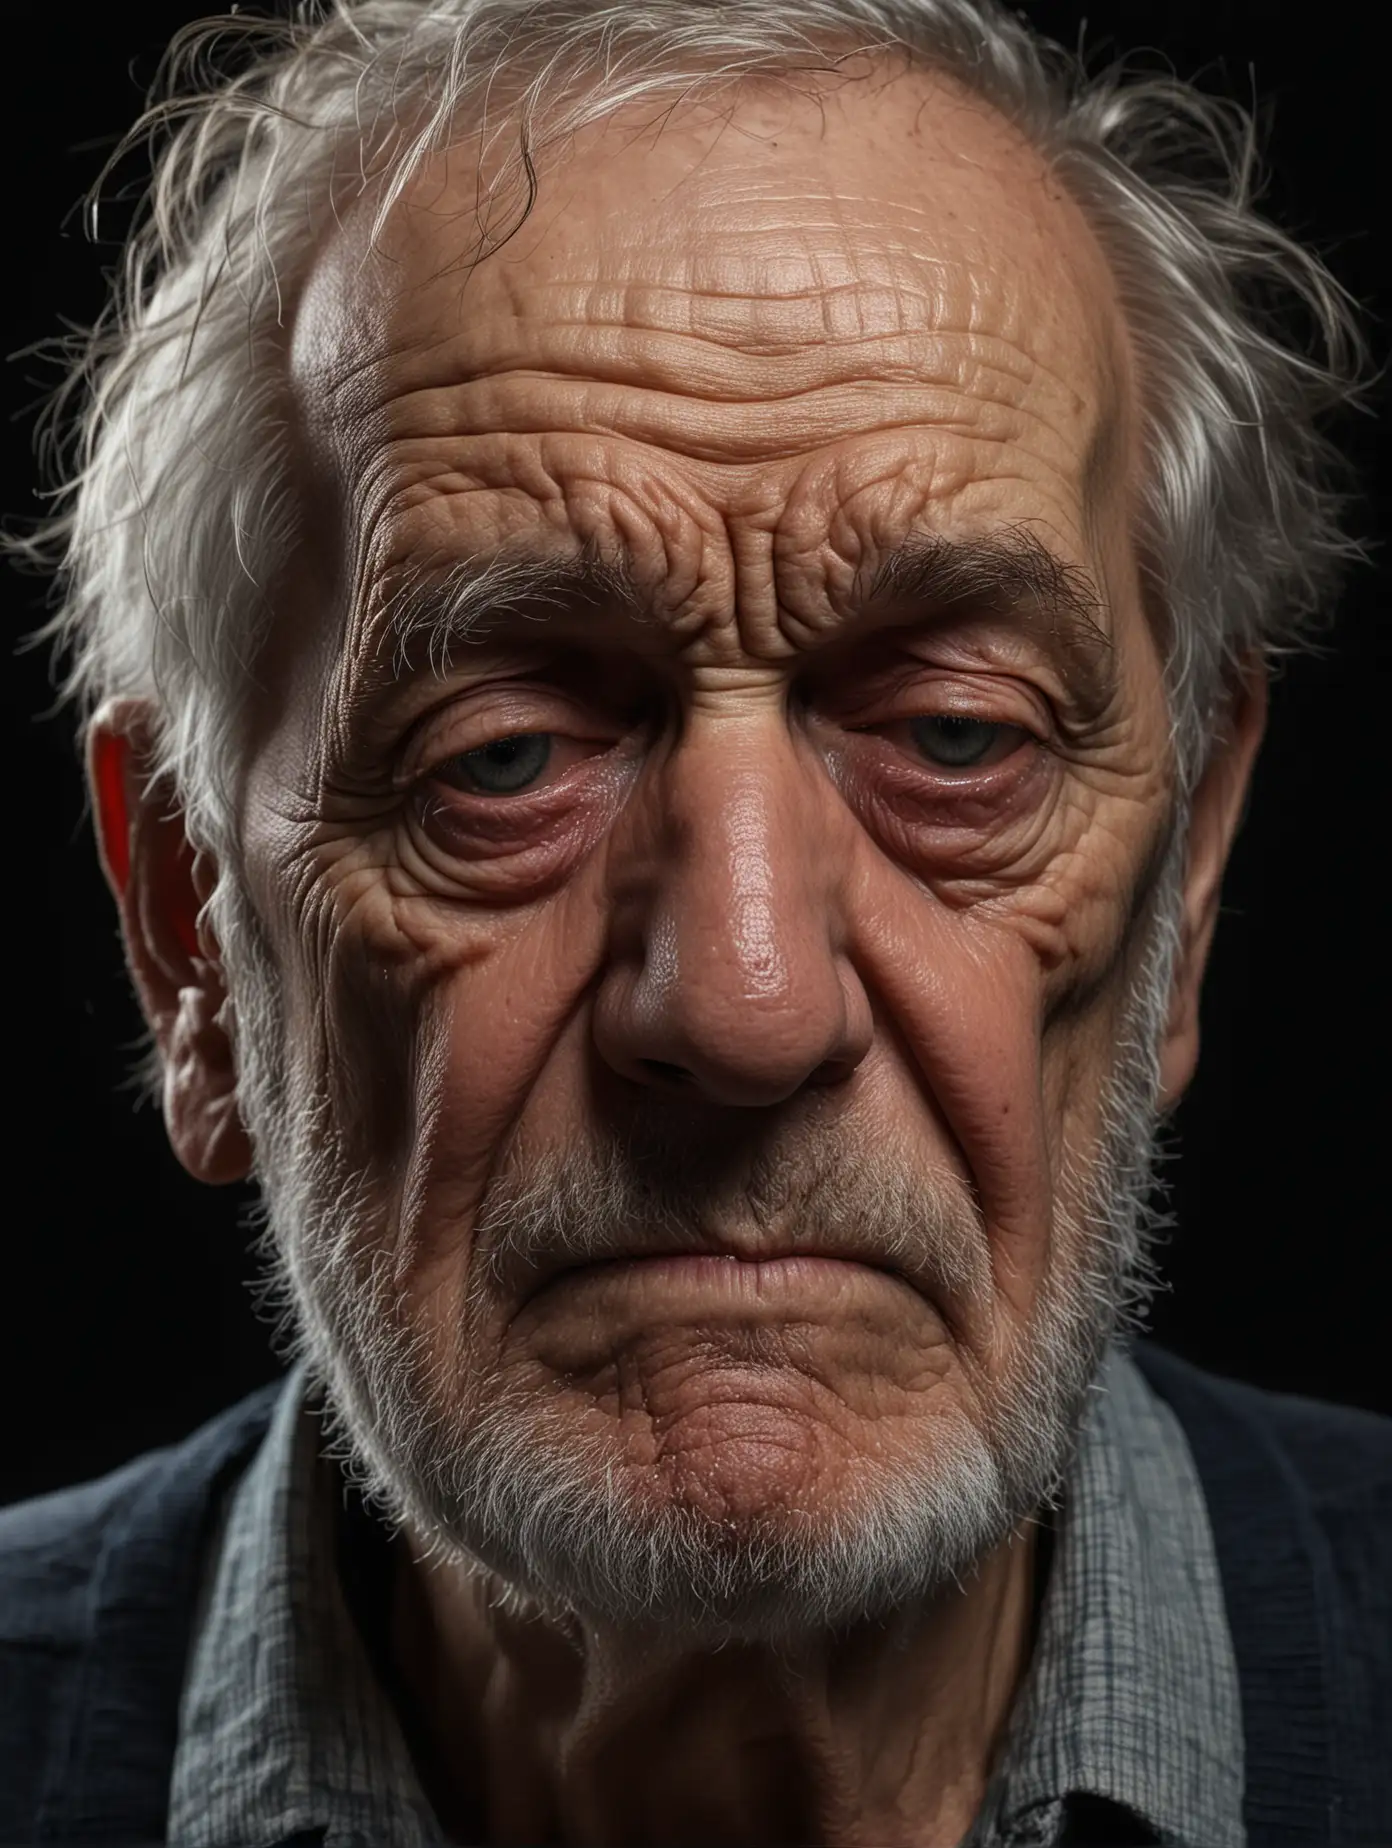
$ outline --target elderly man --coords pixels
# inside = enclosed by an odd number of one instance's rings
[[[298,1359],[284,1386],[110,1479],[10,1511],[0,1526],[0,1828],[6,1841],[249,1844],[1254,1844],[1392,1839],[1387,1426],[1219,1382],[1122,1337],[1146,1291],[1146,1196],[1154,1127],[1195,1068],[1199,984],[1263,718],[1264,659],[1324,597],[1344,551],[1314,415],[1347,387],[1352,330],[1326,273],[1250,207],[1242,123],[1170,81],[1086,80],[989,0],[344,0],[324,17],[254,34],[228,78],[179,104],[112,314],[89,347],[79,462],[53,529],[99,829],[178,1156],[209,1183],[257,1176],[278,1298]],[[1316,318],[1326,358],[1285,348],[1267,309],[1282,292]]]

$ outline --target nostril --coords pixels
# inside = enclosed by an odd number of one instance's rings
[[[637,1062],[649,1075],[660,1082],[672,1085],[687,1085],[693,1081],[693,1074],[686,1068],[678,1064],[651,1058],[640,1058]]]

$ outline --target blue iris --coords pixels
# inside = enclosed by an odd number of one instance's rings
[[[512,735],[497,739],[457,757],[454,762],[460,779],[481,792],[491,794],[511,794],[523,790],[541,774],[550,759],[552,748],[552,735],[544,732]]]
[[[943,766],[955,768],[971,767],[980,762],[997,742],[1002,727],[996,723],[959,715],[940,715],[915,719],[910,722],[910,730],[915,744],[926,757]]]

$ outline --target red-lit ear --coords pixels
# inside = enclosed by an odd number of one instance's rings
[[[216,878],[215,869],[191,845],[167,781],[149,775],[153,757],[149,707],[141,700],[113,700],[94,717],[88,736],[88,769],[102,865],[118,905],[127,957],[141,1005],[158,1047],[163,1071],[163,1109],[170,1140],[180,1161],[197,1178],[216,1185],[244,1178],[251,1166],[251,1149],[238,1112],[235,1062],[226,1023],[227,995],[218,947],[199,917]]]
[[[1222,879],[1243,812],[1256,756],[1264,732],[1267,712],[1267,680],[1264,665],[1254,658],[1233,683],[1223,728],[1192,801],[1180,947],[1172,988],[1170,1016],[1161,1055],[1161,1108],[1168,1110],[1177,1104],[1192,1078],[1200,1049],[1199,1009],[1201,985],[1217,920]]]

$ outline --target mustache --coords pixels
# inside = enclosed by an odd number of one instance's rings
[[[989,1241],[970,1188],[951,1170],[908,1161],[891,1151],[868,1153],[850,1140],[822,1130],[753,1151],[714,1141],[685,1142],[669,1136],[595,1140],[525,1159],[515,1152],[485,1192],[473,1233],[474,1256],[496,1289],[533,1294],[564,1270],[608,1261],[701,1252],[756,1259],[798,1255],[824,1256],[862,1262],[892,1272],[932,1299],[979,1300],[990,1286]]]

